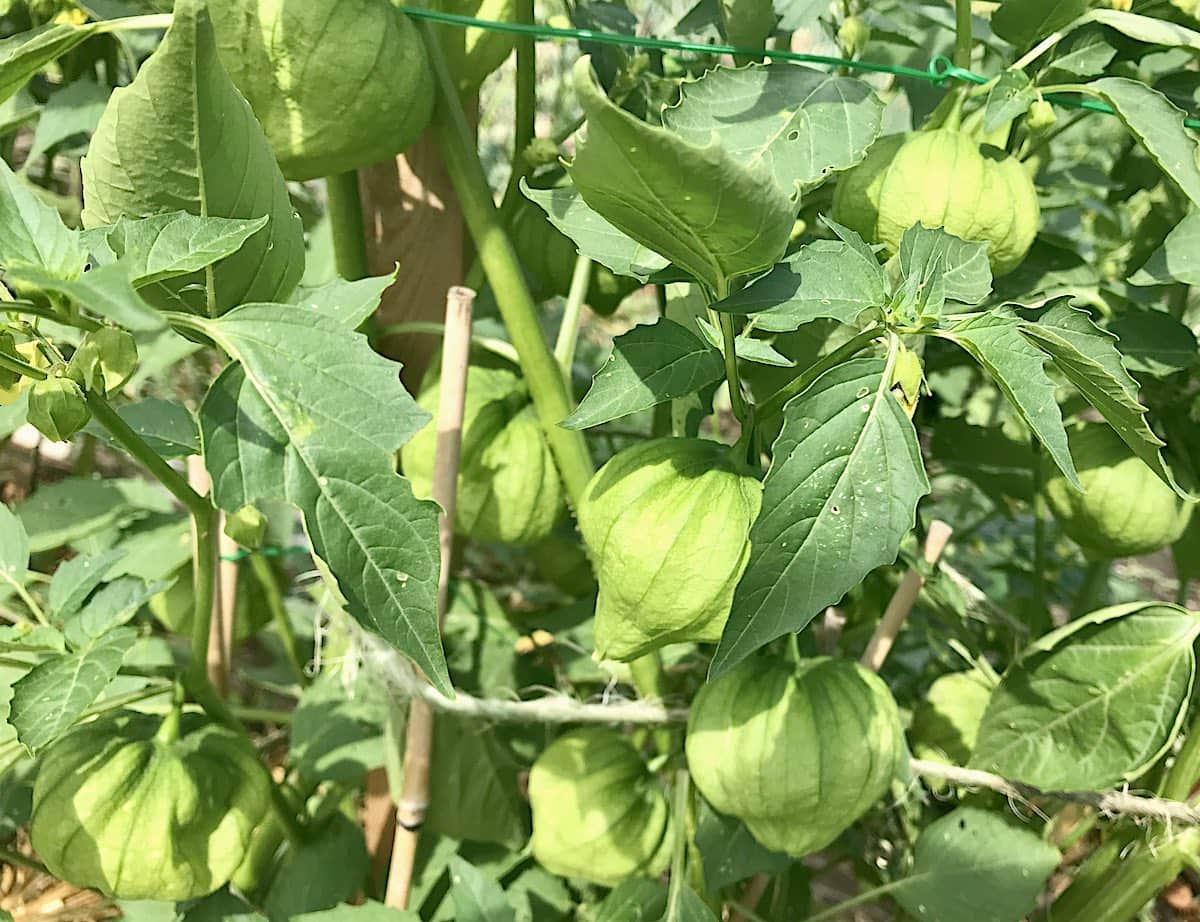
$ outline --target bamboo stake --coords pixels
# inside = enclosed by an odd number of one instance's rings
[[[228,695],[232,663],[239,570],[237,562],[226,558],[232,557],[239,549],[237,543],[224,533],[224,515],[219,518],[218,548],[217,607],[211,627],[208,671],[211,681],[222,695]]]
[[[460,454],[471,332],[471,317],[475,291],[456,285],[448,291],[437,425],[437,436],[432,494],[443,510],[439,518],[440,568],[437,595],[439,630],[444,619],[447,601],[456,503],[456,488]],[[409,899],[419,835],[428,807],[433,735],[433,710],[424,699],[413,698],[409,706],[402,792],[396,811],[397,821],[385,902],[387,906],[405,910]]]
[[[925,581],[924,576],[915,568],[907,572],[892,597],[860,660],[862,667],[877,672],[887,657],[902,626],[914,604]],[[946,523],[936,519],[930,526],[924,547],[924,560],[932,566],[936,566],[954,529]]]

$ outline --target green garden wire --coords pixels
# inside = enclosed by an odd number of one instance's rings
[[[399,5],[398,9],[412,17],[459,27],[532,36],[538,41],[555,41],[568,40],[667,51],[680,51],[704,54],[726,54],[743,57],[791,61],[920,79],[940,86],[951,80],[980,85],[988,84],[989,78],[957,66],[947,56],[936,55],[925,69],[775,49],[748,48],[729,45],[626,35],[587,29],[563,28],[546,25],[489,20],[424,8]],[[1049,93],[1042,98],[1062,107],[1116,114],[1110,105],[1099,101],[1080,99],[1068,94]],[[1187,128],[1200,129],[1200,118],[1185,117],[1184,123]]]

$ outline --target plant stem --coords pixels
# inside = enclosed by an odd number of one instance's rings
[[[0,575],[14,590],[38,622],[43,625],[49,625],[49,621],[43,609],[37,603],[21,583],[5,573]]]
[[[86,331],[99,329],[101,324],[84,316],[68,317],[65,313],[57,311],[50,307],[35,304],[23,300],[18,299],[11,301],[0,301],[0,312],[31,316],[52,320],[56,322],[77,327]]]
[[[748,421],[748,410],[741,386],[736,353],[736,333],[732,314],[721,312],[715,318],[722,333],[724,349],[723,354],[732,410],[739,421],[744,427]],[[710,315],[716,312],[710,311]]]
[[[688,834],[688,824],[686,820],[690,804],[689,799],[689,775],[687,769],[681,769],[676,772],[673,810],[675,836],[670,875],[667,905],[664,920],[675,920],[680,918],[680,906],[685,883]]]
[[[428,21],[420,24],[436,77],[438,100],[434,121],[446,168],[459,199],[464,216],[511,339],[517,351],[539,417],[572,505],[577,503],[595,469],[583,433],[560,428],[557,424],[573,410],[561,371],[543,337],[534,300],[530,294],[516,254],[500,220],[460,100],[440,46]]]
[[[37,380],[44,380],[49,377],[48,373],[44,370],[6,353],[0,351],[0,367],[8,371]]]
[[[804,922],[822,922],[840,917],[849,909],[862,904],[874,901],[887,894],[903,887],[908,882],[905,877],[882,885],[877,886],[808,917]]]
[[[665,674],[661,655],[657,650],[637,658],[630,663],[631,678],[640,698],[660,702],[665,701]],[[670,754],[674,747],[673,734],[670,726],[662,726],[655,729],[653,736],[657,748],[660,754],[665,755]]]
[[[206,675],[210,637],[215,600],[216,578],[218,563],[218,511],[213,507],[208,505],[206,511],[194,513],[192,520],[194,555],[193,565],[194,609],[190,642],[192,659],[189,669],[200,675]]]
[[[368,262],[363,227],[363,215],[357,170],[352,170],[326,177],[327,204],[337,272],[341,277],[351,281],[365,278],[368,274]]]
[[[45,866],[36,860],[18,852],[5,848],[0,848],[0,863],[6,863],[25,868],[48,876],[52,876]]]
[[[572,378],[571,374],[578,338],[582,309],[587,297],[591,275],[592,260],[580,253],[576,260],[554,350],[555,357],[562,369],[569,392]]]
[[[786,403],[805,390],[825,372],[854,356],[884,333],[881,327],[874,327],[861,333],[820,359],[762,403],[758,408],[758,419],[764,420],[780,413]]]
[[[1159,787],[1158,794],[1162,797],[1177,800],[1187,800],[1200,777],[1200,711],[1196,712],[1186,732],[1183,743]]]
[[[1039,622],[1036,627],[1037,633],[1042,633],[1051,626],[1046,593],[1046,585],[1048,565],[1046,522],[1039,505],[1041,495],[1044,484],[1044,472],[1041,441],[1033,437],[1031,473],[1033,488],[1033,500],[1031,505],[1033,517],[1034,565],[1034,598]]]
[[[516,59],[514,136],[509,176],[499,207],[501,222],[507,226],[521,198],[520,181],[532,171],[532,164],[524,154],[535,137],[537,71],[536,66],[536,38],[530,33],[520,33],[515,40]],[[535,17],[533,0],[519,0],[514,4],[513,21],[533,26]],[[473,288],[471,275],[478,273],[478,260],[472,267],[466,285]]]
[[[970,69],[972,56],[972,23],[971,0],[955,0],[955,21],[956,35],[955,48],[953,60],[956,66],[966,69]]]
[[[1090,561],[1085,572],[1084,580],[1072,608],[1072,615],[1078,616],[1093,610],[1097,604],[1103,601],[1105,594],[1112,563],[1111,559],[1098,559]]]
[[[212,509],[211,504],[188,484],[185,478],[174,469],[143,440],[116,412],[107,400],[90,390],[86,395],[86,400],[94,418],[110,433],[115,441],[146,468],[165,488],[183,504],[194,517],[208,515]]]
[[[286,611],[273,570],[268,560],[260,554],[254,553],[249,556],[250,567],[264,594],[274,624],[284,648],[285,655],[300,687],[306,687],[310,682],[305,670],[304,659],[296,635]]]

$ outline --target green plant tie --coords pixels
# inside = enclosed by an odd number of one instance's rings
[[[398,9],[412,17],[458,27],[533,36],[537,41],[554,42],[566,40],[667,51],[678,51],[705,54],[727,54],[735,56],[789,61],[925,80],[940,86],[952,80],[977,85],[988,84],[991,79],[956,65],[945,55],[936,55],[925,69],[775,49],[749,48],[729,45],[628,35],[584,29],[554,27],[547,25],[489,20],[431,9],[398,5]],[[1094,100],[1081,99],[1072,94],[1049,93],[1042,98],[1064,108],[1079,109],[1114,115],[1114,110],[1108,104]],[[1183,124],[1190,128],[1200,128],[1200,118],[1186,117]]]

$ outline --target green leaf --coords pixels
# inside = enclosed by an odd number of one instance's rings
[[[1160,449],[1163,443],[1146,422],[1146,408],[1138,401],[1139,385],[1126,371],[1116,344],[1116,337],[1095,327],[1087,311],[1071,307],[1067,298],[1051,305],[1037,316],[1036,321],[1021,324],[1021,333],[1050,356],[1058,369],[1101,414],[1133,452],[1182,498],[1191,499],[1192,495],[1178,484],[1163,459]]]
[[[1194,205],[1200,206],[1200,164],[1198,160],[1197,143],[1183,124],[1186,113],[1170,102],[1165,96],[1141,82],[1122,77],[1108,77],[1086,84],[1114,108],[1118,116],[1155,162],[1178,186]]]
[[[1135,779],[1155,763],[1170,746],[1184,718],[1195,669],[1193,644],[1200,631],[1200,618],[1176,606],[1154,603],[1134,603],[1091,613],[1037,640],[1005,673],[988,706],[979,729],[971,766],[1021,780],[1045,789],[1101,789]]]
[[[28,534],[31,552],[38,553],[77,541],[101,531],[126,524],[149,513],[171,513],[174,509],[170,496],[163,490],[140,479],[69,478],[42,486],[16,510]]]
[[[1178,372],[1194,368],[1200,358],[1200,346],[1193,331],[1164,310],[1129,310],[1108,323],[1108,331],[1118,337],[1120,351],[1125,368],[1131,372],[1162,378]]]
[[[643,410],[663,402],[693,393],[724,377],[724,364],[721,354],[683,326],[664,317],[654,323],[639,325],[614,339],[610,357],[595,374],[591,388],[575,410],[559,424],[568,429],[584,429]]]
[[[749,168],[766,167],[783,193],[790,196],[802,185],[811,185],[860,162],[879,134],[883,104],[866,83],[852,77],[838,76],[783,61],[738,68],[717,67],[695,80],[682,82],[680,103],[663,111],[663,124],[691,144],[701,148],[716,139],[735,161]]]
[[[177,905],[178,913],[170,922],[266,922],[267,917],[258,912],[244,900],[223,888],[199,900]],[[123,919],[128,917],[123,913]]]
[[[210,20],[201,0],[177,0],[171,26],[158,49],[141,68],[132,84],[114,91],[83,162],[85,226],[114,225],[120,217],[145,217],[184,210],[194,215],[245,220],[269,217],[268,225],[250,237],[235,253],[219,261],[209,272],[183,276],[149,289],[169,306],[218,315],[244,302],[282,300],[292,292],[304,269],[304,247],[301,226],[263,131],[220,64]]]
[[[960,807],[927,826],[916,840],[913,868],[892,893],[911,917],[929,922],[1019,922],[1034,910],[1047,880],[1061,860],[1060,852],[1036,833],[998,815],[975,807]]]
[[[195,417],[183,404],[154,397],[149,397],[140,401],[118,407],[116,412],[153,450],[164,458],[177,459],[200,453],[200,439],[198,426]],[[111,445],[115,445],[109,432],[93,420],[83,431]]]
[[[134,617],[142,606],[157,594],[170,588],[172,582],[166,581],[147,582],[134,576],[120,576],[98,589],[79,612],[65,619],[64,632],[66,641],[74,649],[82,649],[112,629],[124,625]]]
[[[1200,51],[1200,32],[1185,27],[1177,23],[1162,19],[1114,9],[1097,9],[1091,11],[1083,18],[1085,22],[1096,22],[1114,29],[1131,38],[1144,43],[1173,47],[1187,48],[1196,51]]]
[[[1139,286],[1160,285],[1178,282],[1190,285],[1200,285],[1200,213],[1192,213],[1184,218],[1167,236],[1162,245],[1152,253],[1146,262],[1129,280],[1131,284]]]
[[[23,584],[29,564],[30,546],[29,538],[22,522],[7,505],[0,504],[0,580]]]
[[[94,228],[84,233],[84,239],[96,257],[101,250],[107,258],[121,260],[133,285],[139,287],[197,272],[237,252],[244,243],[269,223],[266,215],[256,219],[201,217],[180,211],[137,219],[121,218],[111,227]]]
[[[960,321],[938,334],[960,345],[986,370],[1047,450],[1066,478],[1082,490],[1069,450],[1061,412],[1055,397],[1055,387],[1045,370],[1046,356],[1021,334],[1023,322],[1009,307],[1002,307]]]
[[[1105,31],[1099,28],[1089,28],[1076,33],[1059,48],[1066,46],[1067,50],[1052,61],[1050,67],[1051,72],[1064,72],[1076,77],[1090,77],[1102,74],[1116,54],[1116,48],[1111,44]]]
[[[347,689],[338,673],[325,672],[304,691],[294,715],[291,730],[290,764],[309,782],[330,781],[351,784],[359,783],[367,772],[384,763],[383,725],[387,718],[387,702],[364,681]]]
[[[80,26],[64,24],[48,24],[13,36],[0,41],[0,101],[6,100],[15,94],[24,84],[47,64],[70,51],[90,36],[95,30],[95,23]]]
[[[109,88],[89,79],[77,79],[53,94],[44,107],[38,122],[32,145],[25,161],[24,170],[55,146],[74,137],[89,135],[94,131],[109,97]]]
[[[340,905],[328,910],[301,914],[295,917],[293,922],[421,922],[416,912],[398,910],[373,901],[368,901],[360,905]]]
[[[378,307],[384,291],[395,282],[398,269],[391,274],[352,281],[336,278],[326,284],[314,287],[300,286],[291,294],[290,303],[317,311],[337,321],[349,329],[355,329],[374,313]]]
[[[98,314],[132,331],[154,331],[166,328],[165,319],[145,301],[132,287],[125,265],[115,263],[93,269],[72,280],[61,279],[46,271],[31,267],[14,268],[7,275],[19,290],[29,287],[59,293],[90,312]]]
[[[234,360],[211,387],[199,413],[207,463],[217,504],[230,513],[258,500],[283,499],[301,510],[314,550],[329,566],[347,600],[350,615],[413,659],[439,690],[452,695],[437,628],[435,595],[438,575],[437,505],[416,499],[407,481],[395,473],[395,451],[428,421],[430,415],[418,407],[399,382],[397,366],[375,353],[365,339],[333,319],[287,305],[254,304],[241,307],[219,319],[196,322]]]
[[[689,887],[685,885],[674,894],[674,899],[669,895],[667,908],[659,922],[718,922],[717,918],[699,895]]]
[[[520,184],[523,194],[545,211],[552,225],[575,243],[579,253],[606,267],[616,274],[634,277],[644,282],[657,272],[665,269],[671,264],[656,252],[642,245],[615,227],[586,203],[577,189],[570,185],[548,189],[534,189],[523,179]]]
[[[1006,70],[999,77],[990,89],[985,103],[983,128],[986,133],[994,132],[1012,120],[1027,111],[1037,97],[1037,92],[1026,73],[1020,70]]]
[[[752,555],[735,593],[731,614],[712,664],[711,675],[718,676],[776,637],[803,629],[822,609],[834,603],[876,567],[895,561],[901,542],[913,526],[917,501],[930,491],[914,429],[903,408],[891,394],[888,363],[879,358],[859,358],[832,369],[785,406],[782,430],[772,449],[773,461],[765,479],[762,510],[750,533]]]
[[[815,319],[827,318],[851,325],[863,311],[881,307],[887,302],[887,283],[884,271],[869,249],[856,247],[844,241],[817,240],[804,246],[761,278],[727,298],[714,304],[714,309],[721,312],[755,315],[755,326],[759,329],[776,332],[789,332]]]
[[[57,210],[43,200],[0,158],[0,267],[9,272],[18,267],[31,267],[40,269],[57,278],[72,279],[82,274],[88,256],[79,243],[77,234],[65,226]]]
[[[611,891],[597,909],[593,922],[657,922],[666,910],[668,891],[662,884],[645,878],[632,878],[624,881]]]
[[[912,278],[925,276],[930,268],[937,265],[936,274],[940,275],[940,294],[946,300],[972,305],[982,302],[991,292],[992,276],[987,257],[987,244],[963,240],[938,228],[928,228],[918,224],[906,230],[902,236],[897,258],[902,280],[906,283]]]
[[[759,873],[776,874],[784,870],[792,861],[788,855],[767,850],[754,839],[740,820],[720,814],[711,808],[706,801],[702,801],[695,836],[695,843],[702,856],[705,888],[712,893]]]
[[[449,860],[449,868],[451,889],[450,893],[457,911],[457,922],[515,922],[515,914],[498,882],[493,878],[486,876],[464,859],[456,855]]]
[[[305,843],[295,850],[273,879],[263,903],[268,917],[275,922],[285,922],[305,913],[331,909],[354,896],[360,889],[369,871],[369,860],[361,828],[354,821],[339,812],[326,824],[320,835]]]
[[[518,851],[529,838],[529,808],[520,793],[519,775],[521,768],[497,738],[495,729],[485,723],[442,714],[435,724],[433,770],[438,783],[434,786],[426,822],[427,828],[438,834],[459,840],[493,842]]]
[[[18,740],[33,754],[52,742],[73,725],[118,673],[125,655],[137,640],[138,632],[131,627],[119,627],[102,636],[86,647],[71,653],[45,660],[13,684],[13,696],[9,721],[16,730]]]
[[[735,336],[735,353],[738,358],[747,361],[777,367],[795,367],[795,361],[782,354],[767,340],[740,333]],[[702,316],[697,316],[695,320],[699,329],[711,346],[723,357],[725,349],[722,331]]]
[[[991,16],[990,23],[993,33],[1021,50],[1067,25],[1085,13],[1092,4],[1090,0],[1005,0]]]
[[[770,267],[783,255],[794,221],[796,206],[776,185],[766,165],[743,166],[716,141],[702,147],[690,144],[671,131],[642,122],[609,101],[597,83],[587,56],[575,64],[574,84],[588,121],[569,170],[574,183],[588,205],[619,229],[704,283],[718,298],[728,295],[731,280]]]
[[[81,554],[59,565],[50,581],[47,600],[50,615],[64,622],[78,612],[87,598],[100,584],[122,556],[122,552],[111,550],[95,556]]]

